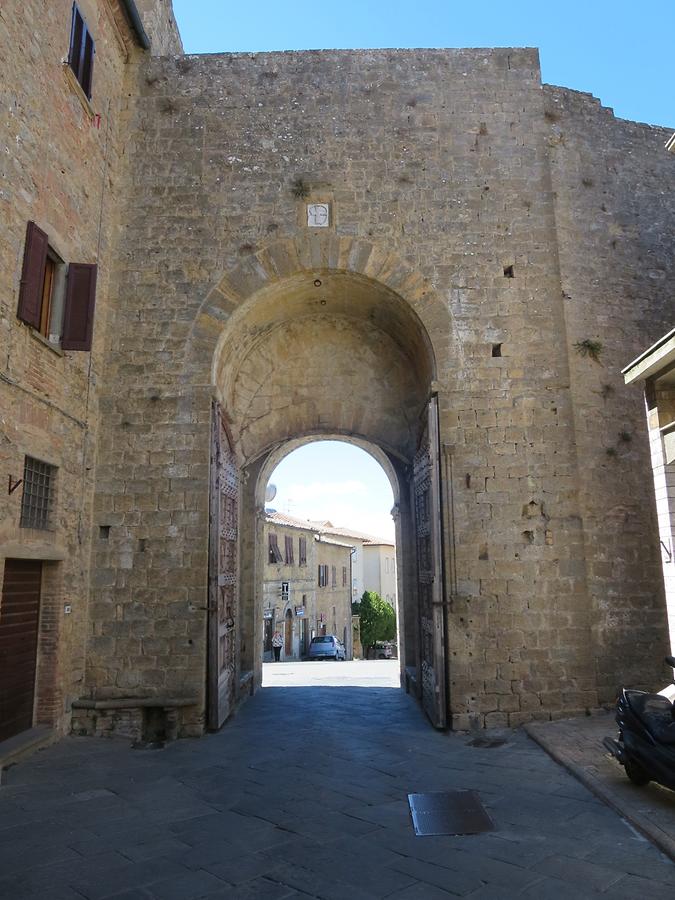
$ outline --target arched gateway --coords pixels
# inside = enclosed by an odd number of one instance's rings
[[[114,265],[100,267],[101,309],[96,328],[106,352],[90,371],[100,381],[92,573],[77,576],[90,584],[86,645],[70,659],[76,730],[138,733],[164,716],[167,732],[190,735],[218,725],[259,681],[256,538],[267,467],[295,442],[331,436],[358,441],[384,462],[396,492],[404,672],[435,724],[501,726],[581,712],[614,699],[620,683],[649,687],[659,682],[666,632],[655,510],[645,499],[642,472],[648,470],[642,398],[623,387],[618,368],[667,329],[671,310],[655,268],[636,265],[634,231],[640,224],[640,247],[657,264],[669,226],[662,144],[656,130],[615,119],[588,96],[541,85],[536,51],[512,49],[233,54],[147,60],[128,110]],[[74,480],[58,487],[67,508],[78,509]],[[89,533],[85,516],[74,540],[86,548]],[[582,351],[600,345],[599,360]],[[74,447],[58,432],[65,454]]]
[[[421,278],[394,255],[386,255],[367,242],[311,234],[293,241],[275,243],[252,255],[243,266],[223,278],[203,306],[193,334],[192,358],[211,357],[213,389],[208,680],[208,722],[218,728],[234,708],[242,675],[260,685],[262,660],[256,636],[261,630],[261,576],[264,550],[260,534],[264,489],[272,467],[290,449],[311,438],[334,437],[355,441],[380,459],[394,487],[401,577],[402,675],[417,692],[432,722],[439,728],[447,724],[447,677],[443,605],[447,592],[444,582],[438,388],[434,347],[421,316],[431,322],[436,334],[449,334],[446,311]],[[235,498],[234,483],[238,477],[242,485]],[[236,534],[241,542],[234,564]]]

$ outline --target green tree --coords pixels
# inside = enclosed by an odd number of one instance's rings
[[[360,616],[360,623],[361,641],[366,658],[368,649],[374,646],[377,641],[393,640],[396,635],[396,614],[392,606],[384,600],[376,591],[365,591],[362,596],[360,602],[353,604],[353,613]]]

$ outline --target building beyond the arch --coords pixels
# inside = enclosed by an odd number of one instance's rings
[[[1,438],[5,484],[0,533],[4,576],[0,623],[22,592],[32,599],[20,656],[24,679],[18,689],[0,664],[5,736],[41,723],[66,732],[74,705],[78,730],[197,735],[206,728],[208,648],[219,635],[233,709],[259,681],[254,639],[256,484],[268,461],[289,441],[331,434],[373,443],[402,486],[398,515],[399,588],[409,611],[402,664],[415,691],[423,681],[421,645],[441,621],[448,721],[456,727],[503,725],[576,713],[612,701],[621,683],[658,684],[667,635],[654,499],[640,390],[623,384],[620,369],[673,325],[673,156],[663,151],[669,130],[617,119],[592,96],[542,84],[536,49],[327,51],[184,56],[167,1],[82,0],[77,7],[96,46],[93,72],[68,62],[72,3],[28,1],[10,21],[0,19],[0,77],[12,100],[0,127],[4,156],[0,334],[3,345]],[[415,459],[424,441],[429,397],[439,411],[438,572],[445,572],[433,628],[419,610],[425,553],[416,524]],[[209,627],[211,600],[221,587],[229,613]],[[223,503],[219,550],[209,523],[215,497]],[[220,579],[213,566],[229,553],[229,567]],[[24,53],[29,36],[40,52]]]

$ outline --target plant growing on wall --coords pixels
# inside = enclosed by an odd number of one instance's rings
[[[599,341],[588,339],[583,340],[575,343],[574,348],[580,356],[589,357],[599,363],[603,347],[602,343]]]
[[[361,640],[364,651],[367,658],[367,651],[374,646],[377,641],[393,640],[396,635],[396,614],[392,606],[384,600],[377,592],[365,591],[362,596],[360,602],[353,604],[353,613],[360,616],[360,622]]]
[[[291,184],[291,192],[293,196],[299,199],[306,199],[310,193],[310,187],[306,180],[301,176],[297,176]]]

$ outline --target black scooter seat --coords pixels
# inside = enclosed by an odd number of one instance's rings
[[[662,744],[675,745],[675,721],[673,717],[673,706],[668,699],[660,695],[637,691],[625,691],[626,698],[631,709],[642,722],[655,740]]]

